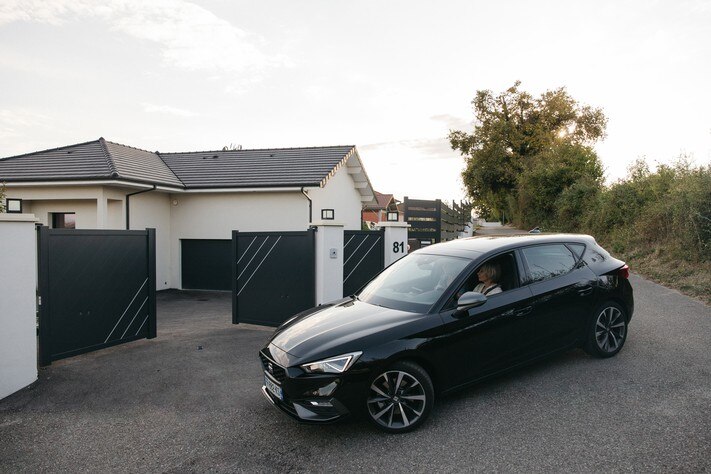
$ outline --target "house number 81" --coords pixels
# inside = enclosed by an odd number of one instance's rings
[[[393,253],[404,253],[404,243],[402,242],[394,242],[393,245]]]

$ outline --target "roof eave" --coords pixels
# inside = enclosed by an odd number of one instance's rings
[[[33,178],[23,179],[24,178],[7,180],[0,179],[3,184],[8,187],[35,186],[44,186],[81,185],[93,184],[100,185],[129,185],[144,187],[154,187],[169,190],[182,191],[184,188],[169,183],[145,181],[125,178],[118,176],[94,176],[96,177],[66,178],[49,178],[37,179]]]
[[[267,192],[300,192],[304,189],[308,188],[312,189],[316,189],[320,186],[316,185],[305,185],[283,186],[232,187],[211,187],[189,188],[181,191],[185,193],[234,193]]]

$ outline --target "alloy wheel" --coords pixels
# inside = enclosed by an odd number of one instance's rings
[[[625,317],[619,309],[613,306],[608,306],[601,311],[596,320],[595,333],[595,339],[600,350],[607,353],[611,353],[617,351],[623,343],[626,333],[626,322]]]
[[[394,370],[383,373],[377,377],[371,385],[367,405],[370,416],[377,424],[391,430],[405,429],[418,422],[424,413],[427,402],[427,397],[424,386],[412,375],[404,371]]]

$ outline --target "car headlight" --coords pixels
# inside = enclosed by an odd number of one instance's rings
[[[342,355],[335,357],[301,365],[301,368],[308,373],[343,373],[351,367],[362,354],[362,351]]]

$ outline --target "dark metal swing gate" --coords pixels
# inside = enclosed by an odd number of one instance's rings
[[[40,365],[47,365],[55,360],[142,338],[152,338],[156,336],[155,263],[155,230],[137,231],[103,230],[69,230],[40,227],[38,243],[39,250],[38,295],[40,327]]]
[[[378,231],[344,231],[344,242],[343,259],[344,263],[343,274],[343,296],[352,295],[383,269],[384,265],[384,230]]]
[[[273,326],[277,326],[294,314],[315,306],[315,246],[314,229],[301,232],[232,232],[232,261],[233,323],[249,323]]]

